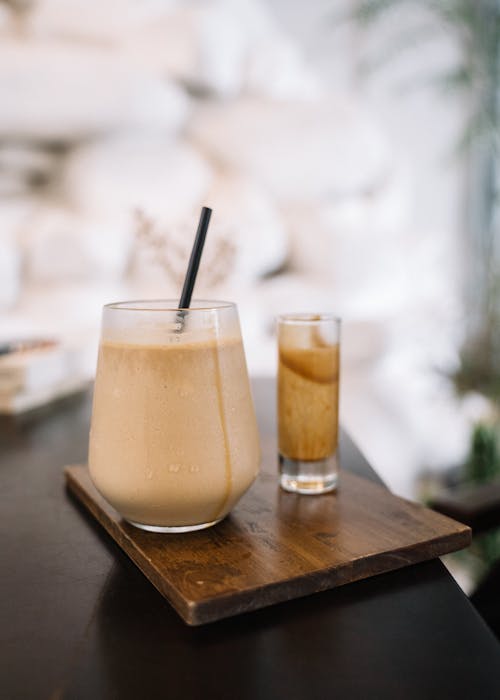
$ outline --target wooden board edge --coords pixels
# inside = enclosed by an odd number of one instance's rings
[[[87,468],[82,465],[69,465],[64,468],[64,472],[67,488],[92,515],[98,524],[102,526],[115,544],[119,546],[122,552],[126,554],[141,572],[168,601],[186,623],[190,624],[189,620],[192,616],[192,610],[194,602],[185,600],[173,586],[165,586],[165,580],[155,569],[154,565],[148,561],[148,566],[153,569],[147,573],[142,567],[143,557],[138,553],[134,543],[122,530],[118,528],[108,513],[89,497],[86,490],[79,482],[78,473]],[[123,547],[120,540],[126,540],[127,546]]]
[[[194,626],[212,623],[237,615],[308,596],[316,593],[334,589],[348,584],[435,559],[468,546],[471,540],[471,529],[464,525],[459,532],[439,537],[434,540],[422,541],[422,545],[431,546],[431,551],[413,553],[411,557],[406,556],[416,545],[409,545],[401,549],[376,554],[353,561],[349,575],[338,576],[337,567],[308,573],[291,579],[275,582],[266,586],[247,590],[236,595],[223,595],[212,598],[209,602],[196,602],[190,607],[188,624]],[[215,599],[220,607],[215,615],[212,606]],[[255,596],[258,592],[260,600],[255,604]],[[221,603],[226,605],[221,611]]]
[[[471,540],[471,528],[445,516],[440,516],[456,526],[453,532],[419,543],[422,547],[427,545],[427,551],[414,552],[414,544],[396,550],[379,553],[353,561],[350,567],[348,577],[345,568],[342,576],[338,576],[338,567],[310,572],[299,576],[241,592],[215,596],[209,601],[195,601],[186,599],[178,593],[174,586],[166,586],[164,578],[154,569],[154,565],[148,561],[149,571],[145,572],[141,565],[145,561],[131,539],[116,524],[106,511],[90,497],[78,478],[78,473],[84,473],[87,468],[83,465],[66,466],[64,472],[68,488],[95,518],[113,540],[171,605],[189,626],[198,626],[219,621],[226,618],[296,599],[399,569],[436,558],[468,546]],[[214,600],[219,604],[217,611],[214,610]],[[120,545],[123,539],[127,547]]]
[[[392,497],[405,504],[409,509],[432,514],[432,518],[436,522],[442,523],[443,525],[447,523],[449,527],[454,526],[456,531],[469,530],[471,538],[472,532],[470,527],[452,516],[435,510],[424,504],[395,494],[384,485],[370,481],[371,488],[389,492]],[[349,479],[356,481],[367,481],[367,479],[354,473],[349,473]]]

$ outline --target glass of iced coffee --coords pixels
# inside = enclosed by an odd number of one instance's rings
[[[280,483],[285,490],[306,494],[319,494],[334,490],[337,484],[338,472],[338,419],[339,397],[340,319],[330,314],[303,314],[298,313],[278,316],[278,348],[279,354],[278,377],[278,422],[279,446]]]
[[[189,309],[178,310],[175,301],[118,302],[104,307],[93,407],[89,451],[90,474],[95,485],[104,498],[132,525],[156,532],[182,532],[209,527],[224,518],[256,478],[260,459],[259,439],[236,307],[232,302],[194,301]]]

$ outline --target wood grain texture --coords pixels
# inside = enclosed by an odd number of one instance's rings
[[[128,525],[95,490],[85,466],[70,466],[65,471],[68,488],[88,509],[189,625],[199,625],[338,586],[436,557],[467,546],[472,534],[468,527],[419,505],[394,496],[384,487],[347,472],[342,472],[338,494],[303,496],[285,492],[279,488],[276,473],[263,471],[251,489],[227,518],[216,526],[202,531],[178,535],[149,533]]]

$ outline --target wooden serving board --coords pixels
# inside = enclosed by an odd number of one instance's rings
[[[339,492],[316,496],[303,496],[285,492],[279,487],[277,475],[263,473],[229,516],[215,527],[196,532],[183,534],[159,534],[146,532],[127,524],[94,488],[86,466],[72,466],[65,469],[68,488],[87,508],[189,625],[199,625],[338,586],[436,557],[467,546],[472,538],[468,527],[419,505],[394,496],[386,488],[347,472],[341,472]]]

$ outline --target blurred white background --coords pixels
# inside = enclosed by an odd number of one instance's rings
[[[2,339],[43,334],[56,335],[79,349],[81,372],[93,373],[101,304],[127,298],[178,297],[201,204],[213,207],[214,214],[196,292],[197,296],[235,299],[239,304],[249,367],[253,375],[272,375],[276,369],[272,318],[281,311],[333,310],[344,319],[342,421],[389,484],[399,494],[412,495],[415,475],[422,467],[445,468],[465,457],[471,417],[483,408],[480,400],[458,401],[444,373],[455,366],[461,333],[461,206],[464,172],[452,153],[464,116],[463,104],[444,100],[428,89],[401,90],[407,82],[422,82],[427,70],[453,60],[456,48],[444,32],[424,52],[418,49],[363,79],[358,69],[363,60],[385,48],[384,31],[369,32],[344,19],[351,2],[279,0],[36,0],[25,2],[0,3],[0,299]]]

